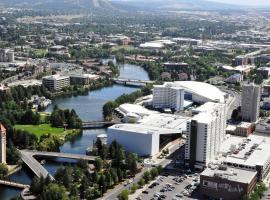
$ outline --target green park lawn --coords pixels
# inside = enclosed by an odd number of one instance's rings
[[[121,49],[125,49],[127,51],[131,51],[135,49],[133,46],[129,45],[122,45],[118,46],[112,47],[112,51],[117,51]]]
[[[64,128],[59,128],[51,127],[51,125],[49,124],[41,124],[39,125],[15,125],[15,129],[19,130],[23,130],[31,133],[37,136],[38,138],[43,135],[50,133],[53,135],[59,136],[63,136],[68,133],[72,132],[72,130],[67,130],[66,134],[64,131]]]

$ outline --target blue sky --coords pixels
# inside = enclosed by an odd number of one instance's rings
[[[213,1],[227,3],[236,4],[249,5],[264,6],[270,6],[270,0],[211,0]]]

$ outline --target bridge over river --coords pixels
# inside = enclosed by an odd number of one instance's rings
[[[156,81],[144,80],[131,79],[117,78],[116,78],[111,79],[115,82],[113,83],[127,85],[142,86],[148,84],[152,84]]]
[[[54,178],[34,157],[35,156],[42,157],[61,158],[65,158],[81,160],[93,161],[97,158],[95,156],[91,156],[75,154],[64,153],[56,152],[50,152],[38,151],[24,150],[20,150],[21,156],[22,161],[33,171],[36,176],[41,177],[41,176],[46,177],[49,175],[52,180],[54,180]]]

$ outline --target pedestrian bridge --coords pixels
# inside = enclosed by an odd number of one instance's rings
[[[95,156],[91,156],[75,154],[64,153],[56,152],[35,151],[28,150],[20,150],[21,156],[22,161],[31,169],[36,176],[41,177],[41,176],[45,177],[49,176],[52,180],[54,180],[53,176],[33,157],[35,156],[42,157],[61,158],[75,159],[78,160],[94,161],[96,158]]]
[[[83,129],[87,129],[100,128],[108,127],[113,125],[117,123],[113,121],[90,121],[88,122],[83,122]]]
[[[153,84],[154,82],[155,81],[145,80],[130,79],[118,78],[113,78],[112,80],[117,84],[129,85],[140,84],[140,85]]]
[[[12,181],[4,180],[0,180],[0,185],[4,185],[9,187],[13,187],[21,189],[24,189],[31,186],[24,184]]]

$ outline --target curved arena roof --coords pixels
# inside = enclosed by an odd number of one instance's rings
[[[202,82],[190,81],[177,81],[173,83],[173,87],[177,87],[182,88],[187,92],[203,97],[212,101],[223,103],[225,102],[224,95],[226,94],[223,92],[218,88],[214,86],[207,83]]]

